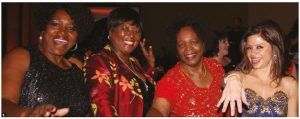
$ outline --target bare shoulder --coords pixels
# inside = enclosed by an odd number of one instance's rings
[[[78,68],[82,69],[83,65],[83,64],[84,63],[77,58],[72,56],[67,60],[73,64],[75,64]]]
[[[19,47],[21,48],[18,48],[14,49],[7,54],[4,58],[3,60],[3,64],[10,63],[18,63],[16,64],[22,63],[20,64],[25,63],[29,63],[30,57],[30,55],[27,49],[23,48]]]
[[[11,76],[17,72],[22,74],[28,69],[30,62],[30,55],[28,50],[24,48],[16,48],[11,51],[3,58],[2,67],[3,68],[2,73],[5,73],[2,75],[7,76],[5,75]]]
[[[233,75],[244,76],[245,74],[240,71],[231,71],[226,74],[228,75]]]
[[[291,96],[295,95],[297,93],[298,95],[298,83],[293,77],[287,76],[285,77],[283,77],[281,81],[281,85],[285,92],[287,92],[288,95]]]
[[[286,76],[284,77],[283,77],[281,81],[281,85],[285,88],[290,88],[296,86],[297,86],[298,82],[292,77],[290,76]]]

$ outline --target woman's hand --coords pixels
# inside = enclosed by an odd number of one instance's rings
[[[145,43],[146,39],[144,38],[141,42],[140,40],[140,44],[143,54],[147,60],[148,63],[150,67],[155,67],[155,58],[153,54],[152,46],[149,46],[148,51],[145,47]]]
[[[226,112],[226,111],[228,104],[230,104],[231,112],[231,116],[234,116],[236,108],[235,110],[236,102],[237,104],[238,112],[241,113],[242,113],[242,102],[248,106],[249,106],[249,103],[247,101],[244,90],[243,89],[240,77],[234,76],[230,76],[228,75],[227,83],[223,91],[223,92],[222,96],[217,105],[217,107],[220,107],[223,102],[223,105],[222,112]]]
[[[67,113],[68,115],[69,109],[70,108],[65,108],[57,109],[54,105],[48,104],[44,104],[40,105],[33,109],[28,112],[26,116],[35,117],[61,117],[66,115]]]

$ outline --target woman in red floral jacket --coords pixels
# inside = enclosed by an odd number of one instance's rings
[[[142,30],[138,13],[132,9],[128,8],[117,8],[111,12],[107,20],[107,24],[109,44],[104,47],[104,49],[92,55],[85,60],[84,68],[83,68],[89,89],[92,109],[94,116],[107,116],[111,117],[120,116],[130,117],[135,116],[144,116],[152,104],[153,95],[155,87],[155,83],[151,76],[153,72],[155,60],[150,46],[149,51],[145,50],[144,45],[145,41],[140,43]],[[137,47],[139,43],[141,44],[142,49],[150,67],[148,71],[144,72],[139,63],[138,60],[130,56],[133,50]]]

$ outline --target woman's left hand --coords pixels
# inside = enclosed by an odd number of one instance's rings
[[[149,46],[148,51],[145,47],[145,43],[146,39],[144,38],[141,42],[140,40],[140,44],[143,54],[147,60],[148,63],[150,67],[155,67],[155,58],[153,54],[152,46]]]

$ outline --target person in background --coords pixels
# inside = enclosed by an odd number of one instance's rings
[[[291,31],[288,33],[287,38],[285,44],[285,48],[286,48],[285,52],[286,58],[284,59],[288,60],[285,62],[287,63],[285,67],[287,68],[286,71],[287,74],[293,76],[298,82],[298,46],[299,48],[298,43],[299,38],[298,36],[299,32],[298,27],[298,18],[294,23],[292,29],[291,27]]]
[[[87,58],[85,61],[83,69],[89,90],[89,95],[91,99],[91,104],[94,117],[95,116],[120,117],[139,117],[144,116],[151,106],[155,88],[155,83],[150,72],[154,69],[155,59],[150,46],[147,50],[144,46],[145,41],[140,42],[143,30],[139,15],[134,9],[122,7],[114,9],[109,15],[107,19],[107,26],[109,43],[101,50]],[[146,73],[142,68],[137,59],[131,56],[131,52],[140,44],[143,49],[147,60],[150,65],[149,69]]]
[[[216,106],[217,103],[222,94],[221,86],[224,73],[222,66],[215,59],[203,57],[203,53],[205,52],[205,47],[208,39],[206,36],[207,31],[199,21],[193,17],[189,16],[182,16],[177,19],[168,27],[169,33],[168,35],[171,37],[177,50],[178,56],[180,60],[175,66],[168,71],[158,83],[156,89],[153,104],[147,116],[184,117],[184,116],[189,117],[193,116],[194,117],[223,116],[223,114]]]
[[[89,100],[88,96],[85,92],[83,80],[84,79],[83,72],[78,67],[67,60],[64,55],[75,46],[77,41],[85,39],[86,34],[93,22],[93,18],[89,10],[84,7],[72,4],[41,4],[41,9],[38,10],[37,19],[37,25],[40,31],[39,41],[38,41],[37,45],[31,45],[26,48],[17,48],[8,53],[3,60],[2,81],[2,112],[3,116],[87,116],[89,112]]]
[[[229,49],[230,45],[228,40],[228,36],[227,33],[217,33],[217,35],[216,39],[214,43],[215,44],[215,48],[211,51],[209,51],[204,55],[210,57],[218,61],[223,67],[225,71],[226,72],[230,72],[228,71],[234,70],[235,66],[231,61],[232,60],[228,57],[229,53]]]
[[[232,23],[226,29],[228,32],[228,39],[230,43],[229,54],[231,56],[229,56],[232,61],[231,61],[233,65],[237,66],[240,62],[242,59],[242,53],[240,51],[240,47],[239,45],[241,41],[242,37],[243,36],[245,32],[243,27],[242,26],[242,19],[239,17],[233,17],[232,19]]]
[[[94,53],[98,51],[103,49],[106,43],[108,42],[107,35],[108,34],[106,28],[107,17],[105,17],[95,22],[88,40],[85,40],[85,41],[78,44],[78,49],[72,52],[69,52],[68,56],[70,57],[67,59],[76,64],[82,69],[85,57],[89,57],[90,56]]]
[[[237,103],[238,112],[243,116],[252,117],[275,117],[298,116],[298,83],[291,76],[286,76],[284,68],[284,38],[280,28],[267,21],[258,24],[247,31],[241,43],[241,48],[244,55],[242,62],[238,66],[236,71],[232,72],[223,80],[226,85],[222,97],[218,103],[218,108],[223,102],[223,107],[222,111],[226,110],[229,103],[233,115],[235,111],[236,103]],[[242,102],[246,104],[247,108],[242,106]]]

